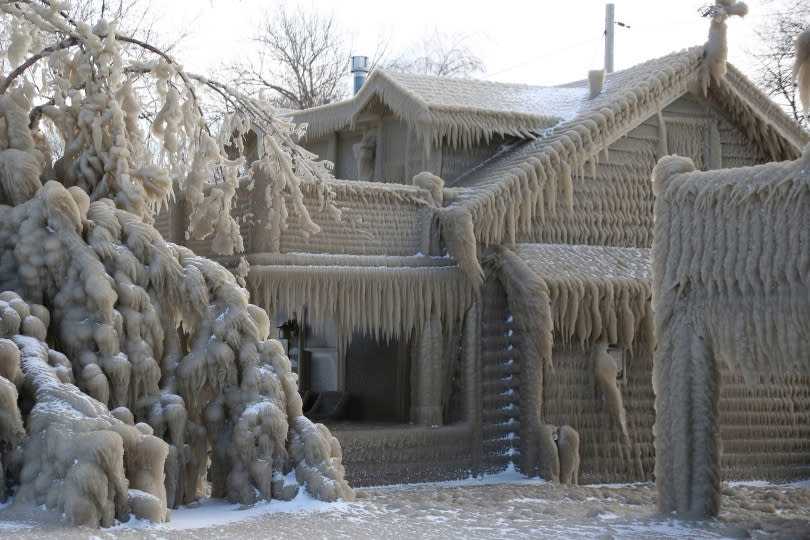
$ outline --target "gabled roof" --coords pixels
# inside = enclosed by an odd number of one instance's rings
[[[475,254],[462,252],[476,249],[477,243],[492,244],[514,241],[516,231],[530,228],[533,217],[553,208],[558,204],[571,204],[572,178],[588,162],[595,163],[599,152],[691,89],[695,87],[704,54],[702,45],[650,61],[607,76],[602,94],[583,103],[575,117],[557,126],[540,137],[505,150],[456,180],[453,184],[458,190],[451,206],[443,208],[439,218],[449,250],[465,267],[472,280],[479,280],[481,271]],[[726,79],[713,82],[705,99],[723,111],[775,160],[794,159],[809,139],[805,132],[732,66],[728,66]]]
[[[436,145],[445,138],[453,145],[467,147],[482,139],[488,140],[494,135],[508,135],[529,139],[558,124],[573,117],[588,95],[587,88],[543,87],[396,73],[376,69],[358,93],[350,100],[292,113],[295,123],[308,123],[307,136],[313,138],[353,126],[361,113],[367,110],[377,99],[386,106],[428,144]]]

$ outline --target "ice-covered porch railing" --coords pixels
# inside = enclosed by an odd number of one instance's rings
[[[242,184],[236,192],[234,216],[240,226],[245,243],[245,253],[273,252],[288,253],[301,252],[364,255],[405,256],[429,252],[431,247],[431,230],[435,207],[428,191],[418,186],[342,180],[326,180],[323,185],[301,184],[302,203],[320,231],[313,233],[296,226],[298,214],[291,196],[283,193],[274,194],[270,197],[280,197],[283,203],[273,208],[284,208],[286,214],[268,214],[265,199],[265,191],[272,190],[260,177],[252,184]],[[183,241],[195,251],[205,255],[213,254],[210,239]],[[162,218],[160,230],[166,237],[171,238],[170,217]]]

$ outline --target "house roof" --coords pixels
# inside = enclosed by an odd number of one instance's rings
[[[532,356],[540,358],[544,366],[551,366],[551,351],[556,338],[567,342],[592,343],[603,341],[628,350],[638,338],[652,340],[652,317],[649,299],[651,286],[649,249],[625,248],[598,246],[535,244],[515,244],[508,247],[498,246],[484,257],[484,262],[496,274],[506,290],[510,309],[519,328],[528,339],[524,345]]]
[[[475,265],[476,254],[460,253],[462,249],[475,250],[478,243],[490,245],[514,241],[515,231],[529,229],[534,217],[554,208],[558,204],[571,204],[572,176],[589,162],[596,163],[599,152],[697,85],[704,54],[702,46],[667,55],[609,75],[601,94],[582,103],[575,116],[535,139],[502,151],[454,181],[452,187],[457,188],[452,204],[442,210],[439,217],[450,252],[465,266],[471,279],[480,280],[481,269]],[[732,66],[724,80],[714,80],[705,99],[729,116],[774,160],[794,159],[809,139],[804,131]]]
[[[588,162],[595,164],[601,151],[690,90],[701,94],[700,80],[705,77],[705,47],[699,46],[649,61],[607,76],[601,93],[591,100],[587,80],[558,87],[540,87],[390,73],[377,69],[357,95],[347,101],[294,113],[295,122],[309,122],[308,135],[314,137],[351,126],[367,111],[373,112],[379,103],[384,104],[421,136],[427,146],[435,146],[445,137],[450,143],[464,146],[495,134],[512,135],[527,139],[504,148],[488,160],[455,179],[449,186],[454,191],[438,217],[445,244],[474,282],[480,282],[483,274],[478,261],[477,246],[513,242],[517,232],[530,229],[533,219],[564,204],[572,205],[572,179]],[[808,140],[808,134],[730,64],[725,78],[713,79],[703,99],[724,114],[773,160],[795,159]]]
[[[651,277],[650,248],[630,248],[606,246],[551,244],[515,244],[509,247],[530,266],[533,272],[547,281],[560,281],[571,280],[620,282],[624,280],[638,281],[650,283]]]
[[[296,123],[308,123],[307,136],[313,138],[353,126],[361,114],[379,99],[423,139],[426,145],[435,145],[444,139],[457,146],[469,146],[482,139],[488,140],[494,135],[507,135],[530,139],[564,121],[574,117],[589,94],[585,87],[544,87],[397,73],[376,68],[358,94],[348,100],[290,114]]]

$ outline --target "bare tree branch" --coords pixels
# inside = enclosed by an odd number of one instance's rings
[[[770,10],[757,33],[759,42],[753,50],[749,51],[757,61],[755,81],[765,92],[783,106],[788,113],[806,128],[810,129],[806,120],[803,116],[797,101],[796,89],[793,83],[791,70],[795,53],[795,39],[802,31],[810,27],[810,5],[804,0],[773,0],[767,4]]]
[[[258,64],[236,66],[231,69],[233,84],[241,86],[246,86],[255,90],[270,89],[277,95],[275,102],[278,106],[300,109],[326,104],[343,98],[347,95],[346,75],[349,62],[349,50],[344,46],[343,35],[337,31],[333,17],[306,13],[300,9],[291,13],[281,6],[269,16],[260,33],[255,39],[261,47]]]
[[[483,61],[465,44],[467,37],[463,35],[451,36],[439,32],[435,33],[425,38],[416,48],[408,51],[391,61],[383,63],[383,67],[390,70],[409,73],[432,75],[442,77],[468,77],[476,73],[483,72],[485,68]]]
[[[11,72],[0,85],[0,94],[4,94],[12,82],[32,65],[41,59],[59,50],[62,50],[77,45],[79,42],[77,38],[67,38],[55,44],[45,48],[38,53],[30,57]]]

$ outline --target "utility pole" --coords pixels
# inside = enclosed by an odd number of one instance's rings
[[[604,66],[606,73],[612,73],[614,69],[613,67],[614,63],[614,29],[615,25],[614,20],[614,4],[611,3],[606,4],[605,19],[605,57]]]

